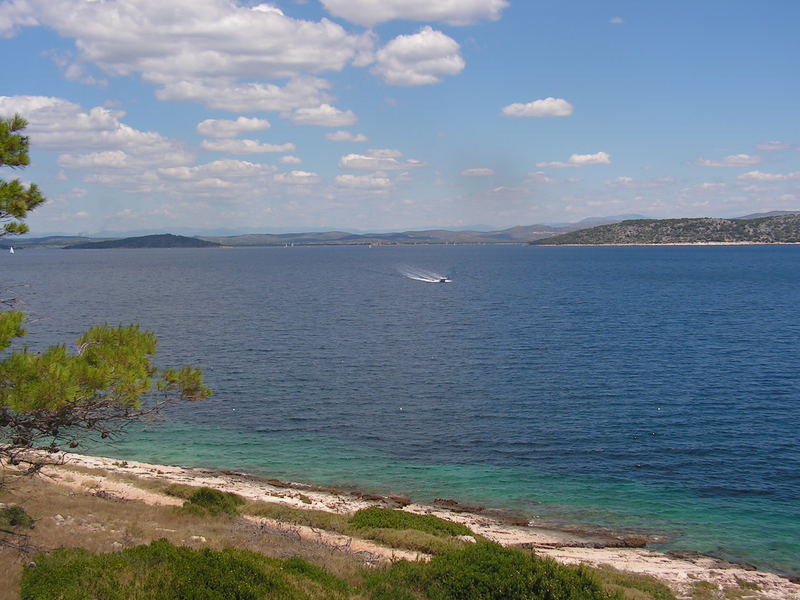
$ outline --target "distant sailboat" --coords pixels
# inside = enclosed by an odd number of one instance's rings
[[[12,245],[9,249],[9,253],[12,254],[16,253],[15,252],[13,247]]]

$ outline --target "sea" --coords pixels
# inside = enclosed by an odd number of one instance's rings
[[[422,502],[442,498],[519,512],[553,526],[634,531],[665,537],[655,548],[697,551],[791,575],[800,574],[800,246],[670,247],[530,247],[522,245],[420,246],[277,247],[208,249],[24,250],[0,255],[0,290],[28,314],[28,336],[16,346],[38,351],[53,343],[71,343],[92,324],[137,324],[159,335],[158,365],[200,367],[215,395],[203,402],[171,407],[162,421],[133,428],[122,439],[90,450],[97,454],[150,462],[227,469],[295,481],[384,494],[404,494]]]

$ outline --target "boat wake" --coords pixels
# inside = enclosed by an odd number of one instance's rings
[[[405,266],[400,268],[400,273],[407,278],[419,281],[431,283],[448,283],[452,281],[444,275],[439,273],[417,268]]]

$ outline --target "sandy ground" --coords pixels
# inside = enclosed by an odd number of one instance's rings
[[[501,515],[475,514],[461,506],[445,507],[439,505],[407,504],[401,509],[416,513],[429,514],[467,525],[476,533],[501,544],[525,547],[564,563],[609,566],[625,571],[653,576],[669,585],[679,597],[688,597],[691,586],[699,582],[709,582],[723,590],[727,588],[753,588],[757,590],[738,597],[771,600],[800,600],[800,586],[776,574],[759,571],[706,556],[687,553],[678,557],[644,548],[616,547],[630,542],[616,536],[591,535],[537,527],[535,521],[524,525]],[[399,499],[392,499],[259,478],[237,473],[158,465],[73,454],[65,454],[65,465],[104,470],[109,473],[132,475],[139,479],[209,487],[238,494],[250,500],[285,504],[296,508],[321,510],[344,514],[377,504],[399,508],[406,503]],[[290,530],[299,537],[318,540],[330,546],[367,553],[390,560],[404,559],[413,560],[428,558],[417,553],[385,548],[371,542],[307,527],[286,524],[267,519],[252,518],[265,527]],[[88,474],[72,471],[68,482],[63,478],[54,479],[56,483],[83,488],[89,483],[111,495],[156,505],[181,504],[182,500],[144,489],[133,484],[96,474]]]

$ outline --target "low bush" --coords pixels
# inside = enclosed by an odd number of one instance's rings
[[[480,542],[460,550],[434,557],[429,563],[400,563],[387,570],[369,577],[366,584],[372,600],[622,600],[618,592],[605,591],[588,570],[580,567],[568,567],[520,550],[505,548],[494,543]]]
[[[238,507],[244,505],[245,501],[242,497],[232,493],[219,491],[211,488],[202,487],[193,492],[183,506],[186,512],[202,515],[206,513],[213,515],[226,514],[236,514],[238,511]]]
[[[358,510],[351,518],[349,524],[358,529],[372,528],[404,530],[410,529],[424,532],[437,536],[447,536],[472,535],[472,531],[464,525],[445,520],[431,515],[422,515],[396,510],[374,507]]]
[[[281,560],[268,558],[249,551],[228,549],[219,551],[174,546],[164,539],[150,544],[111,554],[94,554],[80,549],[58,550],[50,554],[36,557],[37,566],[26,568],[23,573],[21,597],[26,600],[101,598],[109,600],[172,600],[176,598],[190,598],[200,600],[342,600],[347,597],[348,585],[326,572],[300,559]]]

